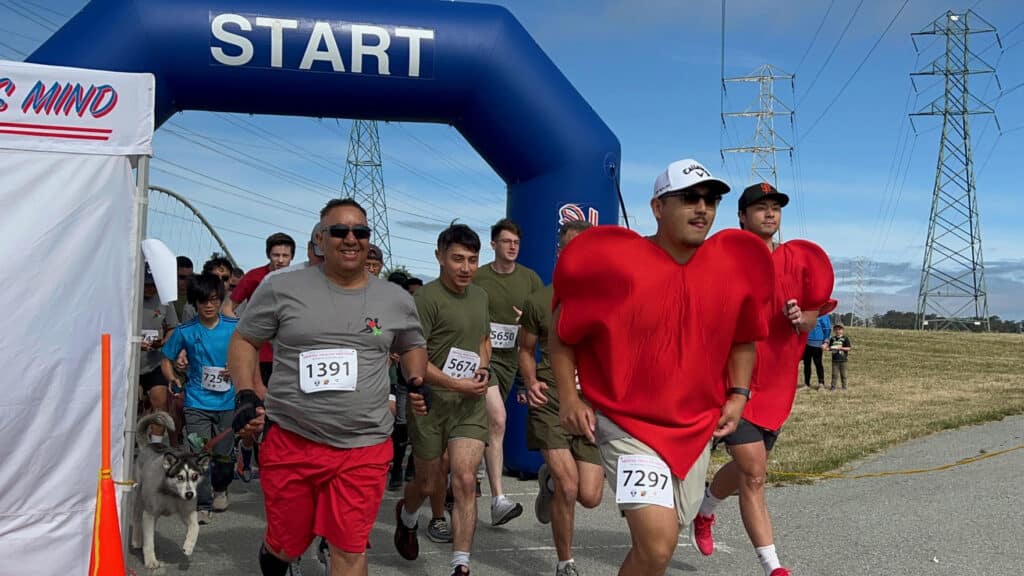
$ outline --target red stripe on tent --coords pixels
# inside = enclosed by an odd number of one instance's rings
[[[7,134],[27,136],[35,136],[72,139],[107,141],[109,140],[109,136],[96,136],[80,134],[65,134],[57,133],[37,132],[17,131],[0,129],[0,134]]]
[[[30,123],[8,122],[0,122],[0,127],[27,128],[65,131],[74,132],[98,133],[107,134],[111,134],[113,129],[93,128],[37,124]]]

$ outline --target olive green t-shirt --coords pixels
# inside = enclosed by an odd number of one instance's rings
[[[518,364],[517,343],[515,338],[510,338],[512,334],[508,326],[517,326],[515,307],[522,310],[525,302],[531,293],[543,287],[540,277],[530,268],[518,263],[512,273],[500,274],[493,269],[493,262],[479,267],[473,282],[487,292],[489,303],[489,320],[493,324],[490,328],[492,344],[492,362],[514,371]]]
[[[553,286],[547,285],[533,292],[527,299],[524,305],[521,321],[522,329],[538,336],[541,353],[541,359],[536,368],[536,375],[537,379],[546,383],[551,389],[555,385],[553,373],[551,369],[548,347],[548,337],[552,314]]]
[[[479,355],[481,342],[489,333],[488,310],[488,295],[483,289],[471,284],[462,295],[449,290],[439,279],[426,284],[415,293],[414,298],[427,346],[428,358],[433,365],[450,376],[452,369],[459,369],[459,366],[448,366],[453,360],[457,363],[465,361],[451,353],[453,348]]]

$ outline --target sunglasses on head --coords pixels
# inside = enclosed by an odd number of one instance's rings
[[[663,195],[662,198],[671,197],[679,198],[683,203],[691,205],[696,204],[703,199],[706,205],[718,205],[723,195],[711,193],[706,194],[693,190],[683,190]]]
[[[347,238],[350,231],[355,238],[360,240],[369,239],[372,231],[368,226],[360,225],[353,226],[341,225],[331,225],[327,229],[331,237],[342,239]]]

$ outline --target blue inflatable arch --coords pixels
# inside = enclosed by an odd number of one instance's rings
[[[188,110],[446,123],[455,127],[508,185],[508,215],[521,225],[525,234],[522,261],[546,278],[550,278],[559,221],[584,218],[605,223],[617,223],[617,185],[621,150],[615,136],[508,11],[494,5],[418,0],[145,0],[94,0],[27,59],[36,63],[155,74],[157,87],[156,114],[158,125],[179,111]]]

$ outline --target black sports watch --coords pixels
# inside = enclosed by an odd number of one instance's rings
[[[730,395],[734,394],[738,394],[743,396],[749,400],[750,396],[750,390],[747,388],[733,387],[728,390],[728,394]]]

